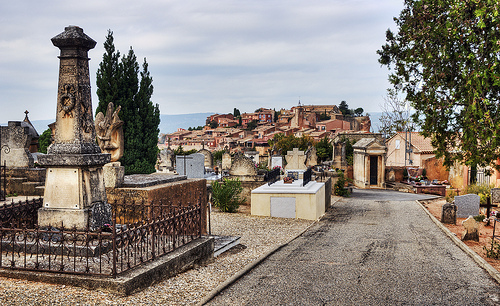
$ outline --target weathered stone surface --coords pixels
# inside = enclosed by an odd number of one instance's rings
[[[306,161],[305,163],[307,167],[313,167],[317,165],[318,165],[317,156],[317,151],[315,147],[313,146],[311,146],[306,152]]]
[[[41,165],[48,166],[101,166],[110,162],[110,154],[48,154],[46,155],[42,155],[38,157],[39,162]]]
[[[306,170],[307,168],[305,164],[306,157],[304,151],[299,151],[299,149],[295,147],[292,151],[288,151],[286,157],[286,163],[287,161],[286,169],[289,170]]]
[[[463,225],[465,230],[462,236],[462,240],[470,240],[479,241],[479,222],[475,221],[473,217],[469,216],[466,220],[462,222],[462,226]]]
[[[203,154],[204,158],[204,167],[211,168],[213,167],[213,156],[211,152],[209,150],[205,149],[201,149],[196,153]]]
[[[160,202],[164,204],[168,204],[180,206],[188,206],[200,203],[202,211],[202,234],[207,234],[207,201],[208,203],[206,181],[205,179],[188,179],[186,180],[177,181],[146,187],[137,187],[131,188],[127,187],[111,188],[106,188],[106,191],[108,203],[142,203]]]
[[[40,227],[56,224],[84,229],[89,225],[94,227],[111,218],[111,212],[106,207],[106,195],[104,183],[102,166],[110,161],[110,154],[101,154],[101,150],[95,142],[96,136],[93,120],[88,59],[88,51],[94,47],[96,42],[83,33],[83,29],[73,26],[65,27],[65,31],[52,39],[53,44],[60,49],[60,63],[57,102],[56,118],[53,143],[48,149],[48,154],[39,156],[38,162],[43,165],[48,166],[43,205],[38,214],[38,223]]]
[[[99,146],[102,152],[111,154],[111,162],[117,162],[123,155],[124,150],[123,121],[119,118],[118,114],[121,109],[121,105],[114,109],[114,103],[109,102],[105,116],[101,111],[96,116],[95,123],[95,127]]]
[[[492,188],[491,191],[491,203],[494,204],[499,204],[500,202],[500,188]]]
[[[119,187],[123,184],[125,175],[125,169],[123,166],[122,167],[120,162],[110,162],[112,163],[105,164],[103,167],[104,184],[106,188],[110,187],[115,188]]]
[[[480,200],[480,199],[479,195],[473,194],[465,194],[467,195],[459,196],[455,196],[455,204],[457,207],[457,218],[466,218],[470,216],[475,216],[479,214]]]
[[[7,126],[1,126],[1,135],[2,165],[6,164],[7,167],[17,167],[32,168],[34,165],[34,160],[29,150],[29,145],[30,147],[32,137],[30,132],[30,128],[26,122],[14,121],[9,121]]]
[[[174,169],[175,161],[175,155],[171,149],[170,148],[166,148],[161,150],[158,156],[157,166],[157,170],[161,172],[166,172],[167,170],[169,171]]]
[[[152,174],[138,174],[126,175],[123,182],[122,187],[140,188],[158,185],[185,180],[188,178],[183,175],[173,175],[166,174],[154,173]]]
[[[238,155],[233,158],[233,160],[232,165],[230,169],[229,174],[232,176],[252,176],[257,175],[257,169],[252,159],[242,155]]]
[[[230,154],[226,152],[222,155],[222,170],[229,170],[231,168],[232,162],[232,158]]]
[[[457,212],[457,206],[451,203],[447,203],[442,206],[441,222],[443,223],[450,224],[456,224]]]

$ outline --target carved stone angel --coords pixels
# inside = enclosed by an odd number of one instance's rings
[[[124,122],[119,118],[118,114],[121,109],[121,105],[114,109],[114,105],[111,101],[107,106],[106,117],[101,111],[96,115],[95,126],[99,146],[101,149],[102,153],[111,153],[111,162],[116,162],[123,156],[124,148],[123,126]]]

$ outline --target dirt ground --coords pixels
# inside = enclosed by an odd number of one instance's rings
[[[500,271],[500,259],[494,259],[486,257],[486,253],[484,249],[485,246],[489,248],[491,247],[491,243],[493,232],[493,222],[491,222],[491,225],[487,225],[484,221],[480,226],[480,235],[479,242],[471,241],[463,241],[466,245],[478,254],[492,266],[497,270]],[[441,220],[441,208],[447,201],[443,198],[427,201],[420,201],[428,210],[431,214],[439,220]],[[457,218],[457,222],[456,225],[450,224],[442,224],[444,225],[459,238],[461,238],[464,231],[463,225],[461,225],[465,218]],[[500,228],[496,228],[496,234],[499,235],[500,233]],[[487,214],[485,208],[483,214]],[[496,226],[500,226],[499,222]],[[498,210],[500,211],[500,207]]]

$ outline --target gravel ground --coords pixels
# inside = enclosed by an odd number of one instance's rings
[[[212,234],[219,235],[241,236],[240,245],[215,258],[212,263],[185,272],[177,276],[160,282],[136,294],[126,297],[121,297],[108,293],[61,285],[56,285],[4,278],[0,277],[0,305],[155,305],[159,304],[170,305],[192,305],[198,302],[213,289],[252,262],[273,248],[284,243],[298,234],[314,222],[313,221],[294,219],[284,219],[252,216],[242,213],[232,214],[216,212],[212,212],[211,220]]]

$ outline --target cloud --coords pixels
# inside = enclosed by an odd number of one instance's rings
[[[402,7],[400,0],[368,1],[320,0],[316,1],[280,0],[258,1],[253,0],[189,1],[172,0],[168,1],[113,1],[91,0],[83,3],[74,1],[51,1],[50,5],[43,1],[6,1],[0,14],[0,105],[6,110],[0,113],[0,122],[22,119],[24,110],[28,107],[32,119],[54,119],[58,72],[58,49],[51,45],[50,38],[60,33],[69,25],[78,25],[99,44],[89,53],[94,109],[98,102],[95,93],[95,75],[104,50],[102,45],[109,29],[114,32],[115,46],[123,54],[132,46],[140,63],[146,56],[153,79],[154,90],[153,101],[159,103],[161,112],[167,114],[199,112],[229,112],[235,107],[245,111],[252,111],[259,107],[288,108],[296,104],[300,96],[304,104],[336,104],[345,99],[351,107],[362,107],[368,111],[376,111],[387,86],[387,71],[378,64],[376,51],[384,42],[385,29],[393,26],[392,19]]]

